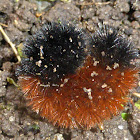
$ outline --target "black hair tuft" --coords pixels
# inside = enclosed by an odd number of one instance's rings
[[[118,30],[112,27],[105,25],[101,28],[93,35],[92,44],[93,45],[92,54],[96,59],[102,63],[102,65],[106,66],[110,66],[110,67],[114,65],[114,64],[118,64],[122,66],[122,67],[129,66],[132,59],[133,61],[138,55],[138,51],[136,50],[131,42],[127,40],[118,33]]]
[[[67,75],[70,74],[74,74],[77,68],[82,65],[87,54],[86,49],[87,45],[86,38],[87,36],[85,31],[69,24],[54,23],[50,23],[46,25],[42,28],[42,29],[30,38],[26,40],[23,51],[26,57],[22,59],[21,65],[17,72],[20,76],[22,74],[27,75],[31,75],[36,76],[42,80],[44,84],[48,83],[55,84],[59,81],[60,81],[62,77]]]

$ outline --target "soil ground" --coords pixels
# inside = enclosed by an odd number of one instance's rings
[[[33,1],[17,0],[0,0],[0,23],[8,26],[3,26],[4,30],[11,40],[16,46],[25,41],[27,37],[33,34],[44,24],[48,22],[53,21],[66,20],[84,28],[93,34],[97,28],[103,24],[107,24],[115,27],[120,29],[129,39],[133,41],[136,47],[140,50],[140,2],[137,0],[94,0],[96,1],[88,0],[74,0],[63,2],[57,0],[53,2],[48,2],[44,1],[40,2]],[[112,119],[108,121],[104,122],[104,129],[100,130],[98,127],[94,128],[89,131],[83,130],[74,130],[76,129],[68,130],[62,129],[53,126],[34,112],[32,112],[30,108],[26,107],[26,102],[23,95],[19,89],[13,85],[9,84],[6,79],[10,77],[14,79],[17,83],[17,79],[15,75],[15,69],[17,60],[12,50],[1,34],[0,35],[0,140],[136,140],[140,139],[140,114],[138,108],[134,106],[130,103],[126,106],[124,111],[128,113],[131,117],[126,121],[122,119],[121,115],[117,116]],[[131,92],[140,92],[140,88],[139,86]],[[135,103],[138,99],[130,95]],[[136,61],[140,62],[140,60]]]

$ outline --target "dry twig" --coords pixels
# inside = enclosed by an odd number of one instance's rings
[[[133,95],[139,98],[140,98],[140,93],[135,93],[137,92],[131,94],[133,94]]]
[[[19,55],[17,50],[15,46],[16,45],[12,43],[7,35],[3,29],[1,25],[3,24],[0,25],[0,30],[5,39],[9,45],[10,45],[14,52],[18,60],[19,63],[21,61],[21,57]]]

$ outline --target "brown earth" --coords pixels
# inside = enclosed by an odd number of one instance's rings
[[[42,7],[39,6],[39,3],[32,1],[16,0],[0,0],[0,24],[8,25],[3,27],[6,33],[9,37],[13,43],[17,45],[25,41],[28,36],[33,34],[45,23],[49,21],[53,21],[66,20],[84,28],[86,28],[89,32],[93,33],[100,25],[105,24],[111,25],[115,27],[119,27],[122,32],[130,39],[134,42],[135,45],[140,51],[140,2],[133,0],[95,0],[94,2],[91,0],[71,0],[71,2],[62,2],[58,1],[52,2],[48,2],[43,1]],[[104,122],[104,130],[100,130],[98,127],[94,128],[89,131],[83,130],[67,130],[58,128],[53,126],[28,108],[26,106],[25,102],[23,95],[18,88],[12,85],[7,82],[7,77],[12,77],[17,83],[17,79],[14,72],[15,70],[17,60],[12,50],[7,42],[6,42],[1,33],[0,34],[0,140],[136,140],[140,139],[140,114],[138,109],[130,103],[126,106],[124,111],[131,115],[128,120],[124,121],[120,115],[115,117],[111,120]],[[140,87],[138,87],[131,92],[140,92]],[[131,96],[135,103],[138,99],[135,97]],[[136,61],[140,62],[140,60]]]

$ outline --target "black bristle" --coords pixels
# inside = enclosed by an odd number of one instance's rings
[[[122,67],[129,66],[132,59],[133,61],[138,55],[138,53],[136,49],[134,49],[134,47],[132,43],[120,35],[119,36],[118,30],[112,27],[108,26],[104,26],[98,30],[93,36],[92,44],[93,46],[92,53],[96,60],[100,61],[102,65],[107,66],[107,65],[111,67],[112,66],[116,63],[122,66]]]
[[[87,42],[85,41],[86,35],[85,31],[84,31],[73,26],[68,24],[55,23],[52,23],[45,25],[42,29],[30,38],[25,42],[23,51],[27,57],[22,59],[21,65],[17,72],[20,76],[22,74],[27,75],[31,75],[36,76],[42,80],[44,84],[49,83],[55,84],[59,81],[60,81],[63,76],[70,74],[74,74],[77,68],[82,65],[83,62],[87,54],[86,50]]]

